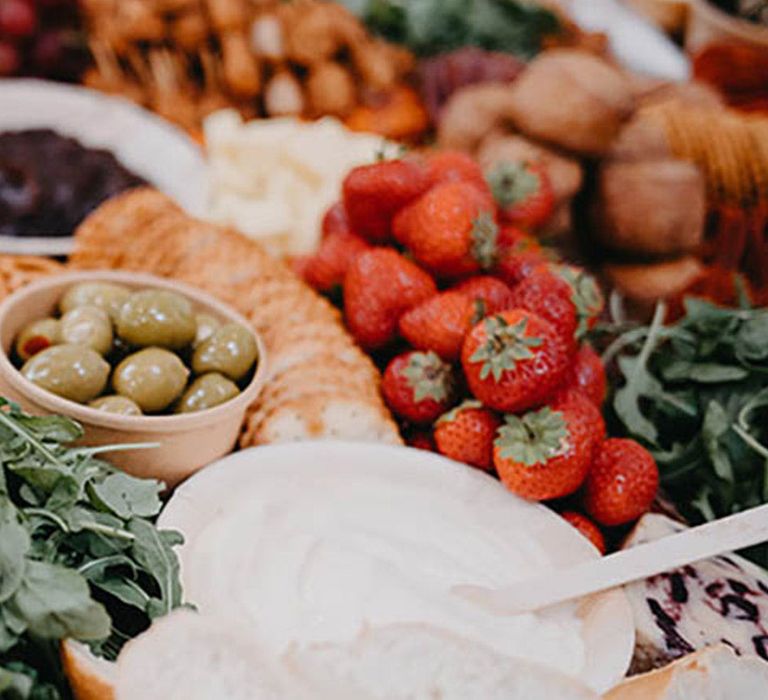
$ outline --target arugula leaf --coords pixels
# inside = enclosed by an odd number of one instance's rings
[[[164,615],[181,604],[181,587],[179,581],[179,561],[170,545],[166,543],[155,528],[144,520],[134,518],[128,523],[128,528],[135,536],[135,540],[132,546],[132,552],[137,562],[155,579],[158,584],[161,595],[160,601]]]
[[[26,556],[30,548],[31,540],[27,531],[19,522],[18,512],[9,499],[0,496],[0,603],[5,602],[16,592],[25,576],[26,570]]]
[[[139,480],[122,473],[117,473],[109,476],[99,483],[92,486],[93,497],[100,505],[122,519],[128,519],[133,516],[150,517],[157,515],[162,505],[159,496],[164,487],[160,482],[149,480]]]

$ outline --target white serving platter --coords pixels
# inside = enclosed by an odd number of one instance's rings
[[[78,140],[85,146],[111,150],[122,164],[170,196],[192,216],[203,215],[206,206],[207,186],[205,161],[201,149],[181,130],[161,118],[122,98],[110,96],[82,87],[30,79],[0,79],[0,132],[26,129],[49,128]],[[71,252],[74,238],[70,237],[21,238],[0,236],[0,254],[65,255]]]
[[[399,587],[386,577],[366,576],[371,570],[390,571],[389,559],[382,563],[366,545],[344,565],[324,567],[317,550],[356,551],[358,533],[384,532],[387,541],[398,542],[397,551],[412,546],[425,554],[405,578],[419,580],[444,566],[442,558],[421,539],[424,532],[442,532],[441,517],[459,518],[458,531],[479,534],[472,552],[462,535],[439,540],[448,561],[462,563],[431,589],[434,598],[416,597],[420,601],[435,601],[452,609],[463,632],[507,646],[508,621],[462,606],[466,601],[446,595],[469,578],[523,578],[531,573],[511,564],[509,547],[531,547],[538,570],[553,570],[598,556],[596,550],[575,529],[546,507],[515,497],[489,475],[426,451],[384,445],[325,441],[256,447],[232,454],[195,474],[178,488],[161,515],[159,526],[179,530],[186,540],[179,550],[184,596],[206,614],[233,615],[249,629],[264,631],[273,623],[296,617],[298,634],[336,634],[335,621],[348,632],[360,613],[366,623],[409,622],[415,608],[409,602],[411,586]],[[634,649],[634,624],[628,602],[622,590],[611,590],[582,601],[576,610],[585,655],[577,677],[600,693],[624,677]],[[299,569],[304,576],[312,569],[314,585],[282,579],[282,565],[297,558],[289,543],[317,539],[308,551],[316,553]],[[436,493],[460,505],[457,516],[447,516],[433,500]],[[285,534],[298,513],[310,513],[309,524]],[[274,532],[285,545],[270,544],[265,556],[257,543]],[[261,518],[264,513],[272,514],[269,527],[251,521],[244,527],[240,516]],[[328,540],[328,523],[341,523],[340,539]],[[391,551],[374,536],[374,551]],[[404,526],[409,517],[421,523],[419,527]],[[362,497],[370,507],[353,510]],[[278,647],[286,640],[269,634]],[[233,512],[238,530],[229,529]],[[328,621],[332,628],[317,629]]]

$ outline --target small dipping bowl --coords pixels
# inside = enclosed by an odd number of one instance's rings
[[[43,279],[18,290],[0,303],[0,395],[18,404],[27,412],[37,415],[58,414],[67,416],[81,423],[85,433],[79,444],[90,446],[131,443],[159,443],[156,447],[105,453],[105,457],[114,465],[137,477],[158,479],[172,488],[202,467],[230,452],[235,445],[247,407],[255,401],[264,383],[265,375],[265,350],[262,340],[242,315],[203,291],[178,282],[150,275],[116,271],[88,271],[62,274]],[[175,415],[145,416],[126,416],[102,411],[65,399],[28,381],[9,359],[16,336],[27,323],[55,314],[59,300],[69,288],[83,282],[108,282],[120,284],[132,290],[151,288],[173,291],[185,296],[199,313],[206,313],[225,323],[234,322],[252,330],[258,346],[258,362],[249,383],[238,396],[215,407],[198,412]]]

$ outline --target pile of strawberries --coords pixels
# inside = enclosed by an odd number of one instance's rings
[[[324,293],[341,285],[346,325],[361,346],[384,361],[382,392],[392,412],[401,420],[410,445],[431,449],[482,470],[493,471],[510,490],[526,499],[550,501],[570,496],[585,514],[570,510],[562,514],[604,551],[605,542],[599,525],[614,526],[631,522],[648,510],[657,492],[658,472],[653,458],[641,445],[629,440],[607,438],[600,407],[606,395],[606,375],[599,357],[582,339],[603,310],[603,297],[595,280],[582,269],[556,262],[528,232],[545,222],[552,209],[552,194],[545,170],[525,163],[504,164],[486,177],[474,160],[461,153],[443,152],[432,155],[379,162],[351,170],[343,185],[343,200],[329,210],[323,223],[323,239],[317,252],[299,265],[305,280]]]

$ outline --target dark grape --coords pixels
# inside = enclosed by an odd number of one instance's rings
[[[0,77],[5,77],[13,75],[18,71],[21,63],[18,51],[12,44],[0,40]]]
[[[38,24],[35,10],[31,4],[22,0],[3,0],[0,3],[0,33],[4,34],[11,37],[26,37],[34,34]]]

